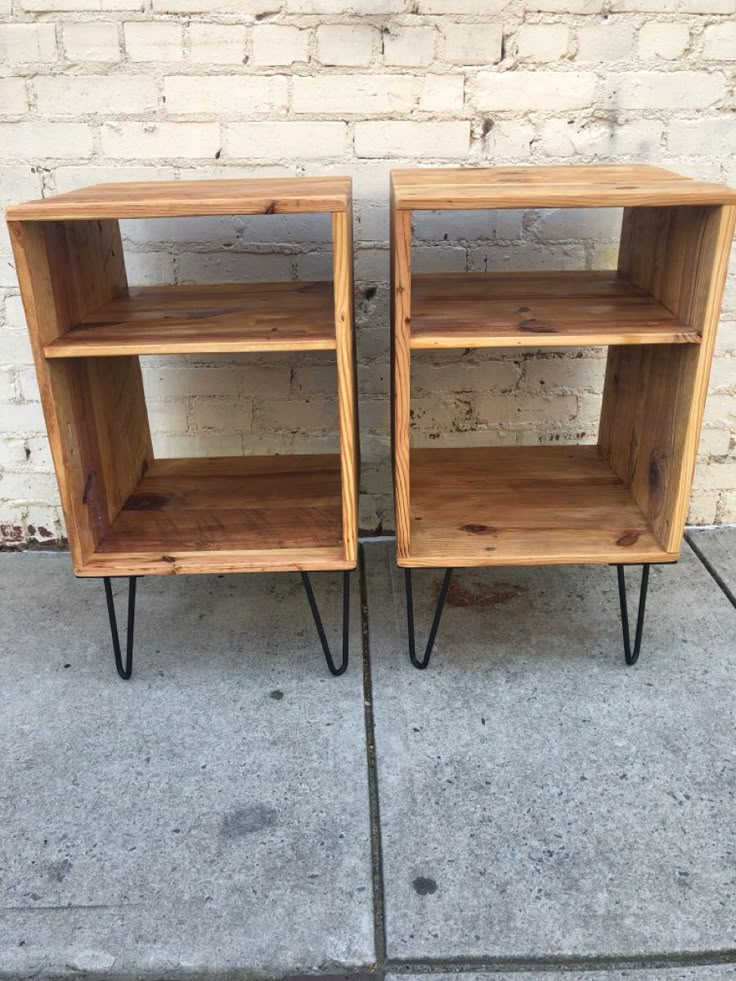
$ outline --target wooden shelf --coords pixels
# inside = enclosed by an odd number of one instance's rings
[[[281,283],[228,284],[140,287],[125,290],[88,315],[75,327],[44,347],[46,358],[199,353],[222,353],[267,351],[332,350],[336,348],[333,291],[331,282],[285,282]]]
[[[23,203],[7,209],[6,216],[9,221],[49,221],[233,215],[347,212],[351,201],[351,180],[344,177],[319,177],[315,178],[287,178],[133,182],[94,185],[47,198]]]
[[[552,272],[510,272],[482,274],[463,273],[419,275],[412,278],[411,347],[415,349],[480,347],[567,346],[700,343],[702,334],[683,323],[651,295],[613,271],[556,271]]]
[[[352,568],[355,562],[346,561],[343,537],[339,455],[304,455],[294,456],[163,459],[153,461],[97,545],[94,553],[77,574],[84,576],[96,576],[308,570]]]
[[[720,185],[687,178],[658,167],[632,164],[596,166],[551,166],[533,167],[397,169],[391,172],[392,195],[395,208],[399,210],[462,210],[492,208],[554,208],[704,205],[736,204],[736,191]]]
[[[674,562],[679,554],[666,552],[655,537],[630,492],[595,446],[547,447],[477,448],[413,450],[411,456],[410,481],[411,493],[409,554],[398,559],[401,566],[452,567],[583,563]]]

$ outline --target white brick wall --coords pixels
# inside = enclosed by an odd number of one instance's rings
[[[359,372],[364,470],[360,526],[392,528],[388,455],[388,172],[390,166],[646,161],[714,180],[736,182],[736,124],[732,87],[736,52],[736,0],[1,0],[0,13],[0,205],[102,181],[328,173],[354,176]],[[336,417],[331,359],[317,354],[298,358],[144,359],[144,377],[157,450],[169,455],[335,449]],[[416,443],[594,441],[604,364],[601,352],[479,352],[419,355],[414,366]],[[329,276],[329,222],[322,216],[125,223],[126,264],[132,283]],[[0,229],[0,541],[53,540],[63,531],[7,233]],[[615,214],[507,213],[424,214],[416,221],[416,266],[424,270],[588,267],[615,264]],[[690,517],[699,522],[736,522],[736,264],[729,278]]]

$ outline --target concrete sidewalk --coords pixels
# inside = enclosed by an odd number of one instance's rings
[[[397,981],[431,974],[440,981],[461,970],[469,980],[549,981],[560,974],[581,981],[696,981],[736,979],[736,613],[727,593],[736,591],[736,529],[692,533],[678,566],[653,569],[642,657],[635,669],[623,664],[614,570],[603,567],[472,570],[457,573],[430,668],[420,673],[407,663],[402,579],[389,544],[366,545],[367,603],[361,624],[355,587],[351,667],[340,679],[327,674],[298,576],[153,578],[139,582],[135,676],[126,684],[115,675],[101,584],[74,580],[66,554],[0,555],[0,683],[3,701],[0,717],[0,977],[174,978],[379,973]],[[419,643],[425,639],[440,574],[414,576]],[[331,638],[339,620],[338,576],[324,573],[313,579]]]

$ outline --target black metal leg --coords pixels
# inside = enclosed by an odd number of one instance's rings
[[[405,568],[406,603],[410,661],[418,669],[425,669],[429,664],[450,584],[453,568],[447,568],[440,591],[425,651],[422,660],[418,659],[416,655],[416,648],[413,605],[412,573],[410,568]]]
[[[642,571],[634,646],[632,651],[631,644],[624,566],[619,564],[617,570],[620,605],[624,648],[626,664],[631,665],[635,664],[639,657],[642,637],[649,577],[650,564],[643,564]]]
[[[130,680],[132,673],[134,638],[134,630],[136,591],[136,576],[129,577],[127,630],[126,635],[126,656],[125,665],[123,665],[119,635],[110,577],[104,577],[104,585],[108,610],[116,668],[119,675],[123,680]]]
[[[302,571],[301,576],[304,587],[328,668],[332,675],[339,676],[345,672],[348,666],[349,652],[349,625],[350,603],[350,571],[343,572],[343,616],[342,639],[342,661],[337,667],[332,656],[309,577],[307,572]]]

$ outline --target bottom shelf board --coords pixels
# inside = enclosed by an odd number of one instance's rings
[[[189,459],[163,459],[154,461],[111,525],[90,560],[76,573],[83,576],[97,576],[309,570],[353,568],[354,563],[346,561],[342,537],[340,458],[336,455],[302,455],[296,456],[236,457]]]
[[[655,538],[635,500],[595,446],[522,447],[412,450],[410,481],[410,549],[398,562],[403,567],[456,567],[585,563],[676,562],[678,554],[666,552]]]

